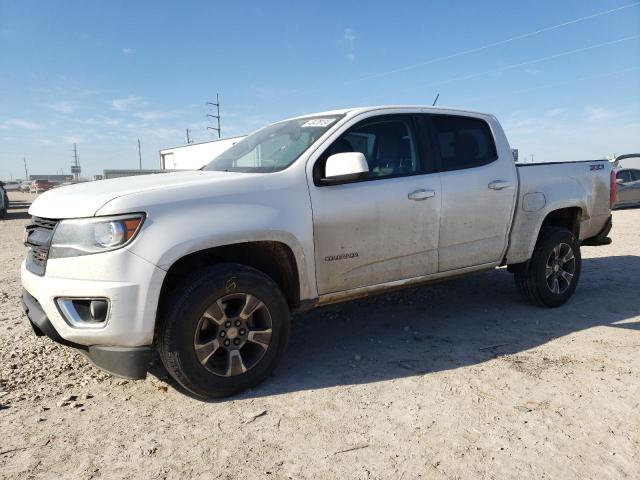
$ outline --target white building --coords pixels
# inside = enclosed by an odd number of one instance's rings
[[[189,144],[171,148],[160,150],[160,168],[164,170],[192,170],[199,169],[245,137],[246,136],[237,136],[206,142]]]

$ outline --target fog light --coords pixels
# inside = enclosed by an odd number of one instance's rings
[[[100,298],[57,298],[56,302],[61,314],[70,325],[77,328],[99,328],[104,325],[108,317],[110,304],[108,299]]]
[[[93,321],[98,322],[104,322],[107,316],[109,303],[105,300],[92,300],[90,303],[90,314]]]

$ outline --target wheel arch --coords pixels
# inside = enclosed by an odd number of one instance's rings
[[[518,213],[521,217],[519,222],[513,225],[512,239],[506,257],[505,264],[512,265],[526,263],[530,258],[544,228],[548,226],[562,227],[567,229],[573,233],[578,241],[580,237],[580,226],[585,214],[583,207],[574,203],[557,204],[550,208],[542,215],[537,216],[531,213],[520,211]]]
[[[549,212],[544,218],[538,230],[538,238],[543,228],[550,226],[562,227],[567,229],[572,232],[574,236],[578,239],[580,235],[580,224],[582,216],[582,208],[578,206],[570,206],[568,207],[558,208]]]
[[[291,310],[296,310],[300,305],[300,273],[294,252],[290,246],[280,241],[262,240],[233,243],[204,249],[188,253],[174,261],[168,269],[162,284],[160,295],[160,308],[162,308],[162,300],[168,298],[168,294],[181,280],[199,270],[216,263],[236,263],[254,268],[272,278],[280,288]]]

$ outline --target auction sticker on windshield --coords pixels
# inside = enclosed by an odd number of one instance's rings
[[[303,127],[326,127],[335,121],[337,119],[328,118],[330,119],[317,118],[319,119],[313,119],[306,122],[301,126]]]

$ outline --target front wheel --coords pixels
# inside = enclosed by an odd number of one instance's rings
[[[574,294],[580,276],[581,268],[581,256],[579,244],[574,235],[568,229],[557,227],[545,227],[542,231],[527,267],[519,268],[515,273],[515,281],[518,288],[524,298],[536,304],[551,307],[558,307],[564,304]]]
[[[288,306],[280,290],[273,280],[255,269],[235,264],[218,264],[196,273],[176,287],[162,310],[158,335],[158,346],[161,359],[171,376],[184,387],[198,396],[213,398],[230,396],[257,385],[265,379],[275,367],[284,350],[289,336],[290,314]]]

